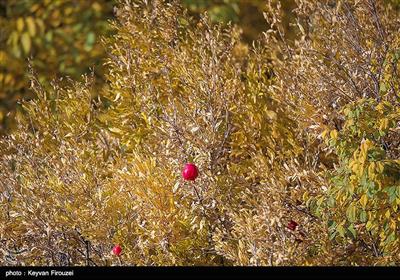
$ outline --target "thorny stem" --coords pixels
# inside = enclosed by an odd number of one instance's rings
[[[86,265],[89,266],[90,264],[90,260],[89,262],[90,258],[90,254],[89,256],[90,252],[89,241],[85,241],[86,245]]]
[[[373,250],[376,257],[379,257],[380,255],[379,250],[378,252],[377,247],[374,240],[373,241],[373,237],[371,233],[371,232],[368,231],[369,237],[370,235]]]
[[[86,265],[89,266],[90,264],[91,263],[96,266],[98,265],[91,259],[89,255],[90,247],[90,241],[86,240],[82,235],[80,231],[76,228],[74,229],[78,234],[81,242],[85,244],[85,246],[86,252],[83,252],[78,249],[78,251],[86,257]]]

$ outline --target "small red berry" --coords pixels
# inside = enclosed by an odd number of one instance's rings
[[[122,248],[121,249],[120,245],[115,245],[112,251],[114,254],[114,255],[119,256],[121,254]]]
[[[191,163],[186,163],[182,172],[182,175],[185,180],[193,181],[197,178],[198,174],[198,170],[195,164]]]
[[[287,227],[291,230],[293,231],[296,230],[296,229],[298,225],[295,221],[291,220],[288,224]]]

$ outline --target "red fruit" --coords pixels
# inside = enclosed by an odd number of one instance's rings
[[[122,248],[121,249],[120,245],[115,245],[112,251],[116,256],[119,256],[121,254]]]
[[[185,180],[193,181],[197,178],[198,174],[198,170],[195,164],[191,163],[186,163],[182,172],[182,175]]]
[[[291,230],[293,231],[297,229],[295,228],[299,225],[294,221],[292,220],[288,223],[287,227]]]

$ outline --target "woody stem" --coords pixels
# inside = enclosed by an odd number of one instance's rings
[[[197,190],[197,188],[196,188],[194,183],[196,182],[194,180],[193,182],[193,187],[198,198],[200,203],[201,203],[202,200]]]

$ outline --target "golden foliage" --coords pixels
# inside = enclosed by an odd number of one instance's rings
[[[51,89],[43,87],[35,75],[30,78],[38,99],[22,103],[23,110],[18,114],[18,128],[0,141],[1,156],[0,165],[0,236],[4,249],[0,255],[5,264],[98,265],[209,265],[354,265],[398,264],[399,121],[397,63],[396,16],[390,7],[372,0],[362,2],[296,1],[297,40],[293,41],[284,34],[279,1],[268,1],[265,15],[271,26],[264,39],[249,47],[242,45],[237,27],[213,25],[209,17],[203,16],[200,21],[193,21],[176,1],[137,1],[122,1],[116,11],[117,20],[112,24],[115,35],[104,40],[109,49],[107,84],[100,96],[92,99],[94,81],[91,77],[80,83],[69,81],[67,86],[55,83]],[[196,181],[183,181],[180,171],[186,162],[195,162],[200,174]],[[123,251],[120,260],[111,254],[112,246],[120,243]],[[287,226],[294,221],[298,226],[294,229]]]
[[[299,109],[292,112],[297,115],[299,126],[310,133],[311,143],[318,142],[309,151],[319,159],[313,169],[306,168],[307,172],[323,172],[326,179],[321,178],[314,188],[319,185],[327,191],[313,191],[315,195],[306,195],[308,207],[327,223],[330,238],[334,251],[345,253],[346,258],[335,260],[340,264],[398,264],[399,257],[398,229],[400,225],[398,217],[399,158],[398,141],[399,116],[398,55],[398,22],[393,20],[398,15],[391,6],[384,5],[384,1],[298,1],[297,16],[298,40],[291,42],[286,40],[276,11],[277,7],[271,4],[269,20],[275,27],[267,36],[271,53],[278,58],[273,60],[273,69],[282,86],[278,91],[291,104]],[[337,156],[327,163],[320,155],[328,155],[333,153]]]

